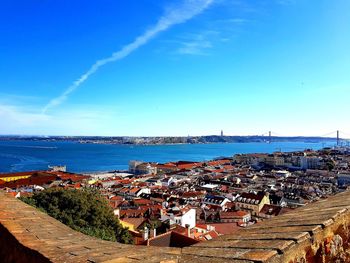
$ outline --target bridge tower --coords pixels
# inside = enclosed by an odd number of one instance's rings
[[[340,139],[339,134],[339,130],[337,130],[337,146],[339,146]]]

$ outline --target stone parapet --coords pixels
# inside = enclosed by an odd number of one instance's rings
[[[73,230],[42,212],[0,191],[0,262],[119,262],[162,262],[166,263],[175,262],[234,262],[245,263],[262,262],[270,263],[285,262],[289,263],[344,262],[350,262],[350,192],[345,192],[314,203],[269,220],[241,230],[232,235],[223,236],[211,241],[202,242],[190,247],[181,248],[168,248],[125,245],[113,242],[105,241],[82,234]]]

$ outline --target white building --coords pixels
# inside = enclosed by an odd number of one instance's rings
[[[144,162],[140,161],[134,160],[132,160],[130,161],[129,162],[129,172],[134,173],[135,173],[136,167]]]
[[[161,180],[161,182],[162,186],[167,187],[176,186],[177,182],[178,182],[178,180],[172,177],[168,178],[165,178]]]
[[[300,165],[301,169],[318,169],[320,166],[320,162],[321,158],[317,157],[307,157],[305,156],[300,158]]]
[[[212,191],[219,188],[219,185],[215,184],[205,184],[201,186],[203,189],[207,190]]]
[[[51,166],[49,165],[48,167],[50,171],[61,172],[66,172],[67,168],[66,165]]]
[[[230,202],[230,200],[228,198],[220,196],[213,196],[207,195],[203,200],[203,204],[206,205],[218,206],[221,207],[222,210],[224,210],[226,203]]]
[[[278,177],[286,178],[292,175],[291,174],[289,171],[282,170],[278,170],[280,171],[275,171],[275,176]]]
[[[173,223],[175,223],[184,227],[194,228],[196,224],[196,210],[193,208],[186,207],[181,209],[177,207],[167,210],[161,210],[161,216],[160,220],[163,222],[168,220]]]
[[[120,195],[132,197],[133,198],[138,197],[143,194],[150,194],[151,192],[152,191],[148,188],[142,188],[134,187],[130,188],[124,187],[119,192]]]

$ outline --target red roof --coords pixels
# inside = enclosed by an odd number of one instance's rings
[[[123,199],[123,197],[119,196],[114,196],[110,198],[110,200],[117,201],[122,201]]]
[[[88,179],[91,177],[87,176],[80,175],[74,174],[61,174],[63,175],[59,175],[59,178],[63,180],[63,181],[70,180],[74,182],[78,182],[84,180],[84,179]]]
[[[266,204],[265,204],[261,210],[260,213],[268,215],[275,216],[279,215],[279,214],[282,209],[282,207],[274,205]]]
[[[192,162],[180,161],[176,163],[176,164],[179,169],[191,169],[202,166],[202,163],[198,162]]]
[[[228,190],[228,186],[226,185],[221,185],[221,190],[223,191],[227,191]]]
[[[19,192],[10,192],[6,193],[8,195],[6,196],[16,197],[18,193]]]
[[[160,204],[154,204],[146,207],[150,208],[148,209],[154,210],[158,210],[162,209],[162,205]]]
[[[108,200],[109,205],[113,208],[117,208],[123,201],[119,200]]]
[[[120,217],[143,217],[143,216],[148,210],[148,208],[144,209],[132,209],[120,210]]]
[[[139,188],[132,188],[132,190],[131,188],[129,192],[132,193],[136,193],[141,189]]]
[[[230,164],[231,162],[230,160],[226,159],[223,159],[221,160],[210,161],[206,163],[210,166],[215,166],[219,165]]]
[[[175,227],[170,229],[172,230],[170,231],[176,232],[183,235],[187,235],[187,228],[183,227],[179,225],[175,225]]]
[[[129,190],[129,188],[123,188],[118,191],[121,193],[127,193]]]
[[[197,233],[195,237],[197,239],[201,241],[206,241],[211,240],[220,236],[219,235],[215,230],[213,230],[205,233]]]
[[[223,211],[220,215],[220,218],[243,218],[245,216],[249,215],[249,213],[245,211],[241,211],[242,210],[238,211],[224,212]]]
[[[135,180],[133,179],[125,179],[120,181],[119,182],[119,183],[126,184],[128,184],[132,182],[133,181]]]
[[[196,227],[199,228],[207,230],[207,225],[205,224],[196,224]]]
[[[164,169],[177,170],[178,168],[173,164],[158,164],[157,167],[159,169]]]
[[[142,244],[149,246],[170,247],[183,247],[193,245],[200,242],[196,240],[187,236],[180,234],[176,232],[171,231],[166,233],[165,233],[149,239]]]
[[[194,191],[192,192],[184,192],[182,195],[183,198],[195,197],[202,196],[205,194],[199,191]]]
[[[176,167],[176,164],[175,164],[171,162],[168,163],[166,163],[162,165],[164,166],[172,167]],[[163,164],[160,164],[157,165],[161,165]]]
[[[152,205],[150,204],[154,203],[150,200],[146,199],[136,199],[132,201],[134,202],[133,203],[138,206]]]

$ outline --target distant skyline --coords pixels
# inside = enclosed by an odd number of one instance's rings
[[[270,130],[281,136],[321,136],[339,129],[349,139],[350,87],[350,0],[262,0],[258,1],[236,0],[142,0],[61,1],[5,0],[0,3],[0,135],[89,135],[112,136],[187,136],[220,134],[221,129],[225,135],[262,135]]]

